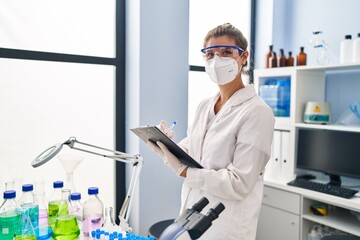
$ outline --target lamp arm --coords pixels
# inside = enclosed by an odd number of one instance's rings
[[[119,214],[119,219],[121,220],[125,220],[126,223],[128,223],[129,216],[134,200],[133,198],[137,184],[140,174],[143,164],[143,158],[139,156],[138,157],[137,161],[138,160],[137,164],[134,164],[133,167],[134,167],[127,194],[124,200],[121,208]]]
[[[134,167],[128,190],[119,213],[120,221],[125,221],[120,223],[126,232],[130,229],[128,224],[129,214],[132,207],[133,201],[133,196],[135,191],[142,167],[143,163],[143,158],[139,155],[133,155],[121,152],[100,147],[78,141],[75,137],[71,137],[71,138],[62,144],[66,145],[73,149],[96,155],[104,157],[109,158],[125,163],[131,163]],[[99,149],[113,153],[116,155],[111,155],[103,154],[85,149],[74,147],[75,143],[87,146],[93,148]]]

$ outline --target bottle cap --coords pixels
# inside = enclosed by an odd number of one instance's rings
[[[55,181],[53,184],[53,188],[62,188],[63,186],[63,182],[61,181]]]
[[[22,191],[25,192],[33,191],[33,185],[31,184],[24,184],[22,187]]]
[[[14,190],[7,190],[9,191],[5,191],[3,195],[3,198],[6,199],[11,199],[16,197],[16,191]]]
[[[81,198],[81,194],[76,192],[75,193],[71,193],[70,198],[70,200],[80,200]]]
[[[360,33],[358,33],[357,36],[360,37]]]
[[[351,39],[353,37],[350,35],[345,35],[345,39]]]
[[[89,187],[88,190],[88,194],[90,195],[94,195],[99,193],[97,192],[99,192],[97,187]]]

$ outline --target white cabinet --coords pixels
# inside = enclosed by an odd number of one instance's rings
[[[270,239],[283,240],[300,240],[300,195],[270,187],[265,186],[263,198],[263,202],[260,213],[257,230],[257,240],[266,240]]]
[[[299,240],[306,240],[309,233],[314,225],[320,225],[342,231],[342,232],[360,237],[360,198],[349,199],[345,199],[304,189],[301,189],[283,184],[271,182],[266,182],[264,189],[262,205],[258,222],[257,233],[256,240],[271,239],[275,239],[280,240],[284,239]],[[315,215],[311,212],[310,207],[319,204],[325,206],[328,212],[326,216],[321,216]]]

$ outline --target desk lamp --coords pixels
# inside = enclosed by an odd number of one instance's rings
[[[92,145],[78,141],[75,137],[71,137],[63,143],[56,144],[50,147],[37,156],[32,162],[31,165],[35,168],[40,166],[44,164],[50,160],[59,153],[64,145],[66,145],[72,149],[73,149],[104,157],[108,158],[125,163],[132,164],[134,168],[128,190],[127,194],[124,200],[121,208],[119,213],[120,225],[121,230],[131,232],[131,228],[129,227],[128,220],[133,201],[132,197],[134,193],[136,184],[137,184],[143,163],[143,158],[139,155],[134,155],[116,151]],[[91,151],[87,149],[75,147],[75,145],[82,145],[91,148],[99,149],[105,151],[110,152],[115,155],[109,155]]]

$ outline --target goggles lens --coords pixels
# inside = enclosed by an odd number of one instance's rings
[[[215,55],[216,53],[221,57],[233,57],[233,58],[237,57],[237,53],[239,56],[240,54],[245,51],[241,48],[237,46],[225,46],[215,45],[217,46],[212,46],[205,48],[201,49],[203,56],[206,60],[212,59]]]

